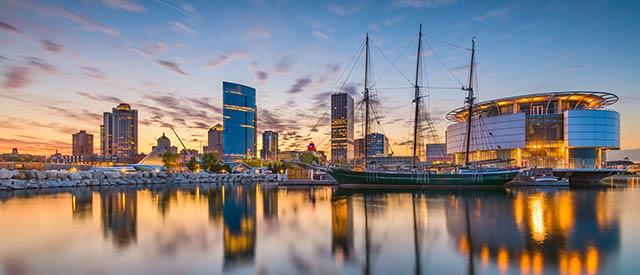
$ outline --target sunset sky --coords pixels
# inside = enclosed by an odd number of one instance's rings
[[[0,0],[0,152],[9,152],[15,146],[23,153],[52,154],[55,150],[71,154],[71,134],[83,129],[93,134],[97,153],[102,113],[124,101],[140,112],[140,151],[147,153],[163,131],[178,145],[167,125],[173,125],[188,147],[201,149],[206,143],[206,130],[221,121],[221,81],[237,82],[257,88],[258,131],[273,130],[280,132],[281,150],[303,148],[312,140],[320,150],[328,150],[328,115],[331,93],[343,88],[357,99],[362,95],[363,66],[360,62],[346,81],[350,61],[360,48],[367,32],[372,40],[372,60],[377,98],[381,105],[379,130],[390,136],[393,152],[407,155],[410,132],[412,90],[408,81],[414,73],[416,38],[420,22],[427,37],[424,50],[428,86],[459,87],[468,73],[469,52],[441,41],[469,48],[471,37],[477,36],[478,94],[480,100],[536,92],[572,90],[608,91],[620,96],[620,101],[611,107],[621,113],[623,150],[612,157],[630,156],[640,160],[640,92],[637,87],[640,70],[640,2],[595,0],[575,1],[470,1],[456,0],[332,1],[254,0],[245,1],[113,0],[49,1]],[[443,141],[446,113],[462,105],[464,98],[462,90],[428,90],[431,114]],[[441,63],[453,72],[455,79]]]

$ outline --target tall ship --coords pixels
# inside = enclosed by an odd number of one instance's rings
[[[365,56],[363,105],[364,109],[363,127],[364,147],[362,167],[345,167],[333,166],[320,168],[335,179],[340,185],[373,185],[383,187],[398,187],[402,186],[413,187],[491,187],[502,186],[516,177],[519,172],[519,169],[502,169],[484,166],[489,162],[470,162],[469,154],[474,115],[469,115],[465,118],[467,130],[462,133],[464,141],[465,152],[463,165],[449,167],[444,173],[441,168],[437,173],[436,168],[420,162],[419,153],[419,139],[424,128],[422,124],[422,114],[426,112],[426,122],[434,133],[423,99],[422,88],[420,84],[422,69],[422,44],[423,36],[421,24],[418,36],[416,60],[415,78],[412,84],[414,93],[413,102],[413,123],[412,156],[410,166],[392,170],[382,169],[378,166],[371,165],[368,154],[370,143],[370,128],[372,97],[370,90],[370,43],[368,33],[365,39],[364,46]],[[461,88],[468,93],[465,102],[469,114],[474,114],[474,86],[475,54],[475,38],[473,38],[470,50],[471,56],[468,84]],[[509,160],[493,160],[498,162]]]

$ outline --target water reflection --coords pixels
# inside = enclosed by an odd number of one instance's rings
[[[16,265],[24,267],[25,273],[91,273],[97,270],[104,273],[253,273],[382,274],[397,273],[484,274],[507,273],[540,274],[545,273],[586,274],[628,271],[636,265],[635,261],[614,260],[625,245],[638,244],[639,238],[631,234],[624,235],[621,219],[622,213],[636,213],[640,207],[635,201],[636,189],[618,190],[544,190],[521,189],[511,190],[459,191],[430,190],[397,192],[340,190],[328,188],[304,188],[292,189],[251,185],[222,186],[200,185],[153,187],[149,188],[121,187],[24,191],[0,194],[0,273],[10,273]],[[68,255],[84,255],[86,261],[72,260]],[[57,251],[52,254],[38,251]]]

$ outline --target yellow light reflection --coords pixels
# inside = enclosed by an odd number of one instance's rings
[[[509,257],[508,252],[505,247],[500,247],[497,253],[497,266],[501,273],[505,273],[508,269],[509,263]]]
[[[517,226],[520,231],[524,228],[524,201],[523,197],[521,193],[517,193],[513,203],[514,213],[514,218]]]
[[[483,266],[488,266],[489,261],[490,257],[490,253],[489,248],[485,245],[484,244],[481,248],[480,253],[480,259]]]
[[[590,274],[595,274],[598,272],[599,262],[599,253],[596,247],[592,246],[588,246],[587,249],[585,259],[585,268],[587,273]]]
[[[465,236],[461,236],[458,243],[458,247],[459,251],[465,255],[467,255],[469,251],[470,248],[469,243],[466,237]]]
[[[582,272],[582,263],[580,258],[580,254],[577,252],[573,252],[570,254],[569,263],[569,274],[581,274]]]
[[[531,266],[531,262],[529,252],[525,250],[521,255],[520,263],[521,269],[521,274],[529,274]]]
[[[533,253],[532,260],[532,265],[533,273],[536,274],[542,274],[543,266],[543,256],[541,252],[540,251],[536,251]]]
[[[545,210],[546,210],[545,199],[542,195],[538,195],[530,197],[528,204],[529,210],[529,229],[532,237],[535,241],[539,243],[543,243],[546,238],[546,228],[544,216]]]

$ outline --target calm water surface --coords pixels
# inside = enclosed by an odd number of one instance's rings
[[[121,187],[13,192],[0,192],[0,274],[221,274],[416,274],[496,274],[500,273],[553,274],[588,274],[593,273],[636,274],[640,267],[640,186],[636,178],[625,188],[588,190],[521,189],[514,190],[460,191],[430,190],[426,191],[376,192],[348,191],[329,188],[282,188],[254,185],[219,187],[212,185],[143,188]]]

